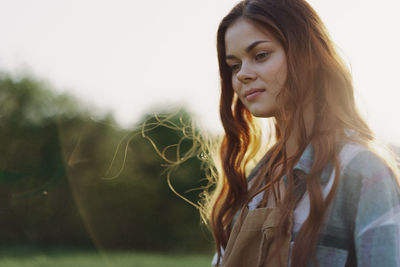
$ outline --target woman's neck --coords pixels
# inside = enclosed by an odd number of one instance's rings
[[[297,152],[299,148],[299,146],[298,142],[300,133],[298,128],[293,128],[288,139],[287,138],[286,147],[286,153],[288,158],[294,156]],[[306,137],[307,135],[308,137],[311,132],[313,127],[314,119],[313,107],[311,103],[310,102],[304,110],[303,115],[304,124],[306,133]],[[276,118],[277,124],[281,133],[283,134],[284,133],[286,128],[289,127],[293,127],[293,125],[291,126],[287,125],[287,121]]]

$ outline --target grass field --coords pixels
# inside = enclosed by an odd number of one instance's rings
[[[147,253],[137,252],[101,252],[93,250],[50,249],[45,250],[41,249],[25,248],[0,248],[0,266],[3,267],[89,267],[168,267],[201,267],[210,266],[211,255],[177,254]]]

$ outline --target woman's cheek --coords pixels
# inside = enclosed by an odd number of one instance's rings
[[[236,92],[239,96],[240,94],[241,86],[241,82],[235,77],[233,77],[232,80],[232,85],[234,92]]]

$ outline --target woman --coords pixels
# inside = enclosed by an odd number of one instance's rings
[[[220,149],[222,171],[208,208],[209,222],[213,232],[217,250],[214,265],[231,266],[355,266],[400,266],[400,195],[397,166],[388,153],[377,153],[373,134],[356,109],[350,73],[336,52],[324,26],[317,14],[305,0],[248,0],[238,3],[218,26],[217,44],[221,83],[220,113],[225,133]],[[266,134],[260,134],[253,117],[270,118],[274,123],[274,136],[264,150],[259,145]],[[256,154],[261,152],[265,154],[247,178],[246,171]]]

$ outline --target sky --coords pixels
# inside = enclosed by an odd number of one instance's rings
[[[218,114],[219,90],[218,70],[215,45],[216,30],[219,22],[237,1],[229,0],[156,0],[150,1],[122,0],[0,0],[0,70],[14,73],[28,71],[40,79],[48,80],[57,91],[70,93],[85,102],[90,103],[105,111],[112,111],[121,125],[131,126],[147,113],[175,106],[185,106],[204,127],[217,132],[222,132]],[[357,99],[360,110],[380,139],[400,146],[400,84],[398,80],[400,73],[400,0],[394,0],[309,0],[310,4],[314,7],[324,22],[346,63],[350,66],[353,76]]]

